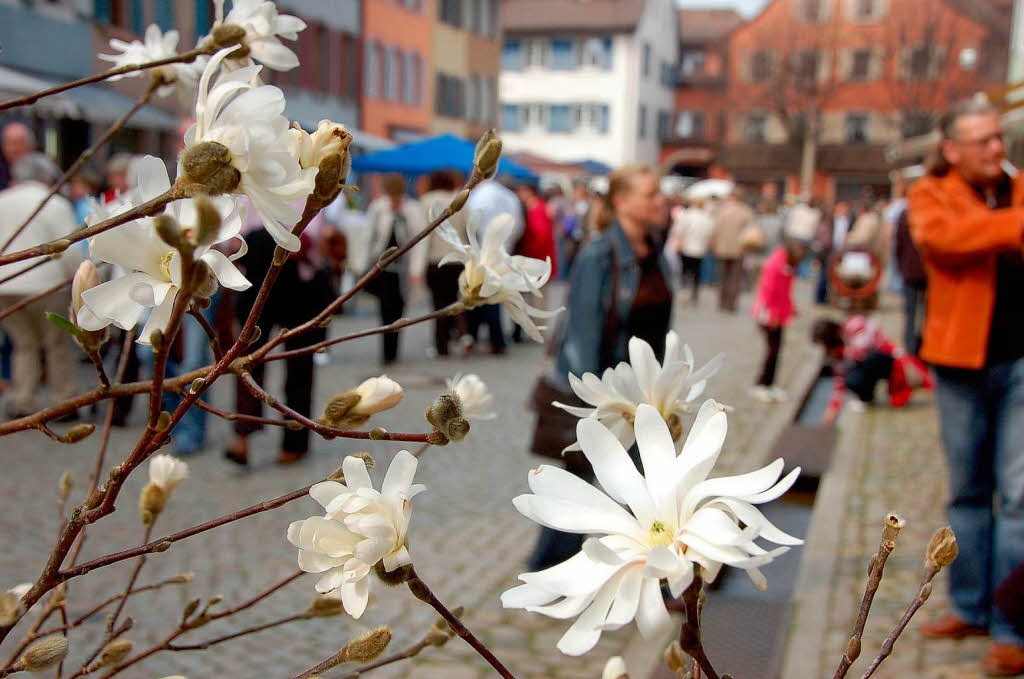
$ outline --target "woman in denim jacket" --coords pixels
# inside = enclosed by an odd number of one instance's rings
[[[647,166],[629,166],[611,174],[608,192],[593,209],[599,210],[595,223],[597,230],[576,257],[570,274],[567,306],[556,356],[556,379],[563,390],[569,391],[568,374],[582,375],[587,372],[599,375],[606,369],[628,359],[627,348],[629,339],[635,336],[647,341],[662,361],[673,306],[672,277],[660,243],[652,239],[652,228],[664,222],[665,199],[660,193],[657,175]],[[584,536],[564,533],[544,528],[529,563],[532,571],[560,563],[580,550]],[[590,465],[566,464],[568,471],[592,481]],[[611,324],[609,311],[614,299],[615,309]],[[613,280],[617,277],[617,289],[612,292]]]

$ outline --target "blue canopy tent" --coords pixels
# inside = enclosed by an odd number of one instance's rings
[[[352,164],[353,170],[360,172],[379,172],[398,173],[415,176],[446,169],[458,170],[468,175],[472,171],[475,148],[475,144],[448,134],[434,137],[389,149],[355,157]],[[504,174],[522,180],[536,180],[537,176],[532,171],[503,157],[499,162],[498,174]]]

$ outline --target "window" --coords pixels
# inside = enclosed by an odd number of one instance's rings
[[[558,70],[571,70],[577,67],[575,46],[573,41],[569,39],[552,39],[550,53],[551,57],[550,62],[550,68]]]
[[[868,136],[869,116],[865,113],[848,113],[846,117],[845,128],[845,137],[846,143],[853,144],[863,144],[868,142]]]
[[[699,139],[705,137],[705,116],[703,112],[697,111],[682,111],[677,115],[675,130],[675,136],[682,138],[688,138]]]
[[[379,44],[372,40],[365,42],[365,69],[364,76],[365,94],[369,97],[379,97],[380,94],[378,85],[380,68],[379,59]]]
[[[523,128],[523,109],[520,105],[507,104],[503,104],[501,108],[501,129],[505,132],[520,132]]]
[[[912,111],[904,114],[902,122],[902,133],[904,138],[909,138],[925,134],[931,132],[934,126],[934,114],[926,111]]]
[[[462,4],[462,0],[440,0],[439,5],[439,17],[441,21],[456,27],[462,27],[463,9]]]
[[[390,46],[385,48],[384,63],[384,85],[383,89],[384,97],[391,101],[396,101],[399,99],[400,75],[400,56],[396,48]]]
[[[877,0],[852,0],[853,4],[853,15],[856,20],[868,20],[873,19],[878,8],[878,4]]]
[[[465,103],[466,99],[465,84],[460,78],[440,73],[436,77],[435,112],[439,115],[456,118],[463,118],[465,114]]]
[[[767,115],[762,113],[756,113],[747,115],[745,131],[745,138],[747,143],[754,144],[762,144],[766,142],[767,132]]]
[[[493,124],[495,117],[494,113],[496,94],[496,80],[492,77],[485,77],[480,79],[482,87],[481,94],[481,104],[480,121],[487,124]]]
[[[933,78],[937,59],[936,53],[933,47],[929,45],[921,45],[910,48],[906,55],[905,68],[907,80],[927,80]]]
[[[313,63],[319,63],[317,89],[321,92],[333,92],[331,78],[332,74],[337,67],[336,61],[332,59],[331,40],[331,32],[326,26],[320,25],[315,25],[316,31],[317,47],[319,59]]]
[[[672,116],[670,112],[666,111],[658,111],[657,128],[658,140],[666,140],[670,138],[672,130]]]
[[[706,53],[701,50],[687,50],[683,52],[681,62],[681,71],[682,75],[687,77],[704,75],[706,67]]]
[[[541,39],[536,39],[531,41],[530,45],[529,60],[529,65],[536,67],[544,67],[546,62],[546,56],[549,51],[549,41]]]
[[[359,51],[360,45],[356,36],[350,35],[346,37],[344,48],[344,57],[342,60],[342,65],[344,69],[344,97],[354,99],[358,98],[360,91],[359,73],[360,63]]]
[[[413,56],[413,103],[419,105],[423,103],[423,62],[421,57],[417,52]]]
[[[850,68],[849,79],[856,81],[868,81],[871,77],[872,52],[870,48],[862,48],[852,51],[850,59]]]
[[[480,76],[470,75],[466,82],[466,102],[465,111],[466,119],[470,121],[478,121],[480,118]]]
[[[507,70],[522,70],[525,66],[525,54],[523,41],[519,40],[506,40],[503,46],[502,55],[502,69]]]
[[[642,139],[646,138],[647,134],[647,110],[646,105],[642,104],[639,106],[638,119],[638,136]]]
[[[549,107],[548,131],[552,133],[569,133],[573,131],[572,107],[568,105],[553,105]]]
[[[763,82],[771,79],[774,75],[775,67],[774,55],[770,51],[764,50],[759,50],[752,55],[750,69],[751,80],[755,82]]]
[[[799,14],[801,19],[809,23],[820,23],[824,21],[826,17],[826,7],[825,0],[799,0]]]
[[[664,87],[674,87],[676,83],[675,70],[675,66],[667,62],[661,62],[660,81]]]
[[[652,50],[649,43],[644,43],[642,50],[642,75],[645,79],[649,76],[651,69]]]
[[[812,84],[816,82],[821,64],[821,55],[819,51],[811,49],[798,52],[795,59],[794,68],[796,81],[802,84]]]
[[[544,127],[547,116],[546,115],[546,108],[541,104],[530,104],[526,110],[526,116],[525,125],[528,127]]]
[[[402,67],[402,100],[404,103],[411,104],[415,103],[415,68],[414,63],[415,55],[411,52],[407,52],[403,54]]]
[[[595,104],[590,106],[590,115],[591,125],[599,134],[607,134],[610,129],[610,107],[606,104]]]
[[[583,65],[610,70],[611,66],[612,52],[612,41],[610,37],[604,38],[589,38],[584,41],[582,49],[582,61]]]

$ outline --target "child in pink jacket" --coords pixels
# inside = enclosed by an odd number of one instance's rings
[[[807,247],[801,240],[787,239],[785,243],[776,249],[763,266],[752,311],[752,315],[759,325],[767,343],[767,351],[762,371],[757,383],[751,390],[751,394],[755,399],[766,402],[785,400],[785,393],[774,385],[784,328],[795,314],[792,292],[795,269],[807,254]]]

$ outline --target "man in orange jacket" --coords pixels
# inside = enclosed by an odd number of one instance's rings
[[[993,604],[992,592],[1024,559],[1024,269],[1024,177],[1007,173],[1000,113],[985,101],[971,100],[956,104],[941,121],[941,156],[932,171],[911,190],[908,207],[913,238],[922,255],[928,279],[927,313],[921,357],[935,367],[942,439],[950,474],[949,520],[959,540],[959,556],[950,568],[950,592],[955,610],[921,628],[924,637],[955,638],[992,633],[993,643],[983,662],[988,676],[1012,676],[1024,672],[1024,640]]]

